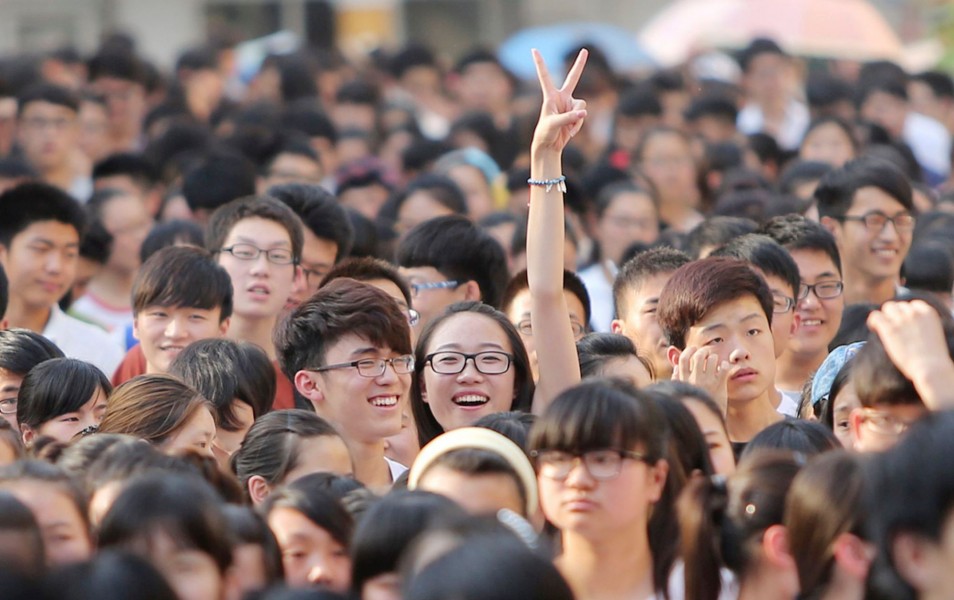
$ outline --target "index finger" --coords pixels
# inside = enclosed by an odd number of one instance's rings
[[[560,91],[568,91],[572,94],[580,80],[588,55],[587,49],[583,48],[580,51],[573,65],[568,73]]]
[[[539,81],[542,89],[545,95],[552,91],[555,91],[556,89],[544,60],[540,53],[536,48],[531,50]]]

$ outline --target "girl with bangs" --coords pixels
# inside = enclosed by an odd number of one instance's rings
[[[665,418],[654,402],[632,387],[620,382],[586,382],[561,394],[532,427],[529,444],[537,471],[541,506],[548,520],[559,529],[563,552],[554,561],[579,600],[601,597],[651,599],[667,597],[667,582],[677,555],[678,532],[673,514],[674,484],[668,479],[669,465],[667,459],[668,430]]]

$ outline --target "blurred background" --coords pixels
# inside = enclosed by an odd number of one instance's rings
[[[240,67],[251,68],[262,54],[292,51],[301,43],[320,48],[339,48],[348,58],[357,59],[373,50],[393,48],[412,41],[425,43],[450,61],[476,44],[498,48],[505,63],[518,74],[530,67],[525,51],[531,44],[555,52],[583,43],[600,46],[622,72],[671,66],[710,49],[737,49],[754,35],[768,35],[778,40],[789,52],[810,58],[891,59],[913,71],[939,66],[954,68],[954,4],[948,0],[463,0],[0,0],[0,54],[43,53],[67,46],[84,53],[94,50],[105,33],[120,31],[132,36],[141,54],[163,68],[172,65],[181,49],[207,40],[226,37],[237,42],[258,40],[240,48]]]

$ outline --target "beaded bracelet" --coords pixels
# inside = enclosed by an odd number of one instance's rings
[[[566,193],[567,189],[565,184],[566,178],[564,175],[553,179],[536,180],[531,178],[526,181],[531,186],[538,186],[545,187],[545,191],[549,193],[555,185],[560,192]]]

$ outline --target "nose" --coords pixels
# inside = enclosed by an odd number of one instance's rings
[[[805,297],[797,301],[797,310],[810,310],[819,306],[820,302],[816,294],[814,288],[808,291]]]
[[[315,585],[328,583],[329,579],[329,571],[326,567],[325,563],[321,559],[316,559],[310,566],[308,571],[307,578],[310,584]]]
[[[50,273],[57,273],[61,272],[66,261],[60,252],[52,251],[47,254],[48,255],[44,265],[45,269]]]
[[[180,318],[175,316],[168,321],[164,334],[168,338],[174,339],[184,335],[186,330],[184,321]]]
[[[737,343],[730,353],[729,356],[729,362],[733,364],[750,359],[750,354],[747,347],[741,343]]]
[[[590,488],[597,482],[590,473],[583,461],[582,457],[576,456],[573,460],[570,470],[565,480],[567,486],[577,488]]]
[[[268,272],[269,268],[269,262],[267,256],[265,252],[261,252],[258,257],[253,259],[250,272],[258,274],[264,274]]]
[[[467,358],[462,370],[458,375],[458,380],[463,381],[467,381],[482,380],[483,374],[476,368],[476,360],[472,358]]]

